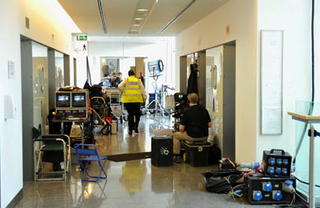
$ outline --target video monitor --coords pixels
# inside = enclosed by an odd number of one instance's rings
[[[86,107],[86,93],[82,93],[78,92],[80,93],[72,93],[72,107]]]
[[[70,107],[70,93],[56,93],[56,107]]]

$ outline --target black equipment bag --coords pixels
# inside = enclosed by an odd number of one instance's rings
[[[221,160],[221,149],[216,145],[218,144],[213,144],[215,145],[211,146],[209,153],[209,165],[215,164],[219,164],[219,160]]]

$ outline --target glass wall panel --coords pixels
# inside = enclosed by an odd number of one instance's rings
[[[318,132],[320,131],[320,125],[316,123],[312,124],[306,124],[303,122],[295,121],[295,132],[296,136],[295,140],[296,152],[296,161],[295,165],[296,169],[295,173],[296,177],[301,180],[309,183],[309,150],[310,138],[308,135],[308,130],[310,129],[310,125],[313,125]],[[296,103],[296,108],[295,112],[299,114],[319,116],[320,114],[320,103],[315,103],[313,107],[310,102],[298,101]],[[320,186],[320,141],[319,137],[315,137],[315,183]],[[298,181],[297,182],[297,190],[303,194],[308,195],[309,191],[309,186]],[[318,199],[319,202],[320,194],[320,189],[315,187],[315,195]]]
[[[48,49],[44,46],[34,42],[32,42],[32,52],[33,74],[33,105],[34,123],[34,127],[38,128],[41,124],[41,129],[43,134],[45,131],[45,127],[47,120],[46,118],[49,112],[48,107],[49,100],[48,89]]]
[[[58,89],[64,86],[64,57],[62,53],[55,51],[55,67],[56,71],[55,76],[56,89]]]
[[[213,131],[215,131],[217,135],[217,139],[220,141],[223,137],[223,129],[222,125],[223,119],[223,85],[222,80],[223,72],[222,67],[223,46],[218,47],[206,50],[206,107],[212,119],[213,127]]]

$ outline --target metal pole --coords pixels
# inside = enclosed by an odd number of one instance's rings
[[[157,113],[158,109],[158,105],[157,98],[158,100],[157,91],[157,85],[156,83],[155,97],[155,109],[154,118]],[[156,82],[157,84],[157,81]]]
[[[79,126],[80,124],[82,128],[81,129],[81,144],[84,144],[85,140],[84,136],[85,138],[84,131],[85,131],[84,126],[84,121],[80,122],[79,121]]]
[[[64,123],[65,122],[61,121],[61,134],[64,134]]]
[[[310,130],[311,130],[309,152],[310,150],[309,157],[310,162],[309,165],[309,208],[315,208],[315,198],[314,189],[315,185],[314,176],[314,127],[315,126],[311,125]]]

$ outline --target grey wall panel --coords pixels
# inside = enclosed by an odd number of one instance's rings
[[[223,145],[223,157],[228,157],[235,162],[235,84],[236,82],[235,77],[236,73],[235,66],[235,46],[229,45],[225,45],[223,51]]]
[[[34,161],[33,154],[33,140],[32,136],[33,118],[33,86],[32,51],[32,41],[21,41],[21,74],[22,96],[22,115],[23,137],[23,181],[29,181],[33,180],[33,159]]]
[[[181,56],[180,59],[180,92],[182,93],[186,93],[187,89],[187,82],[186,84],[187,76],[187,57],[185,56]]]
[[[70,86],[70,56],[65,54],[64,55],[64,85],[67,86],[67,85]]]
[[[204,107],[206,103],[206,53],[204,52],[198,52],[198,65],[199,75],[198,79],[200,90],[200,102]]]
[[[74,72],[74,84],[72,85],[77,86],[77,62],[75,57],[73,60],[73,62],[74,66],[73,64],[74,70],[73,68]]]
[[[55,75],[56,71],[55,66],[55,50],[51,49],[49,49],[48,52],[48,70],[49,84],[49,110],[55,108]]]

